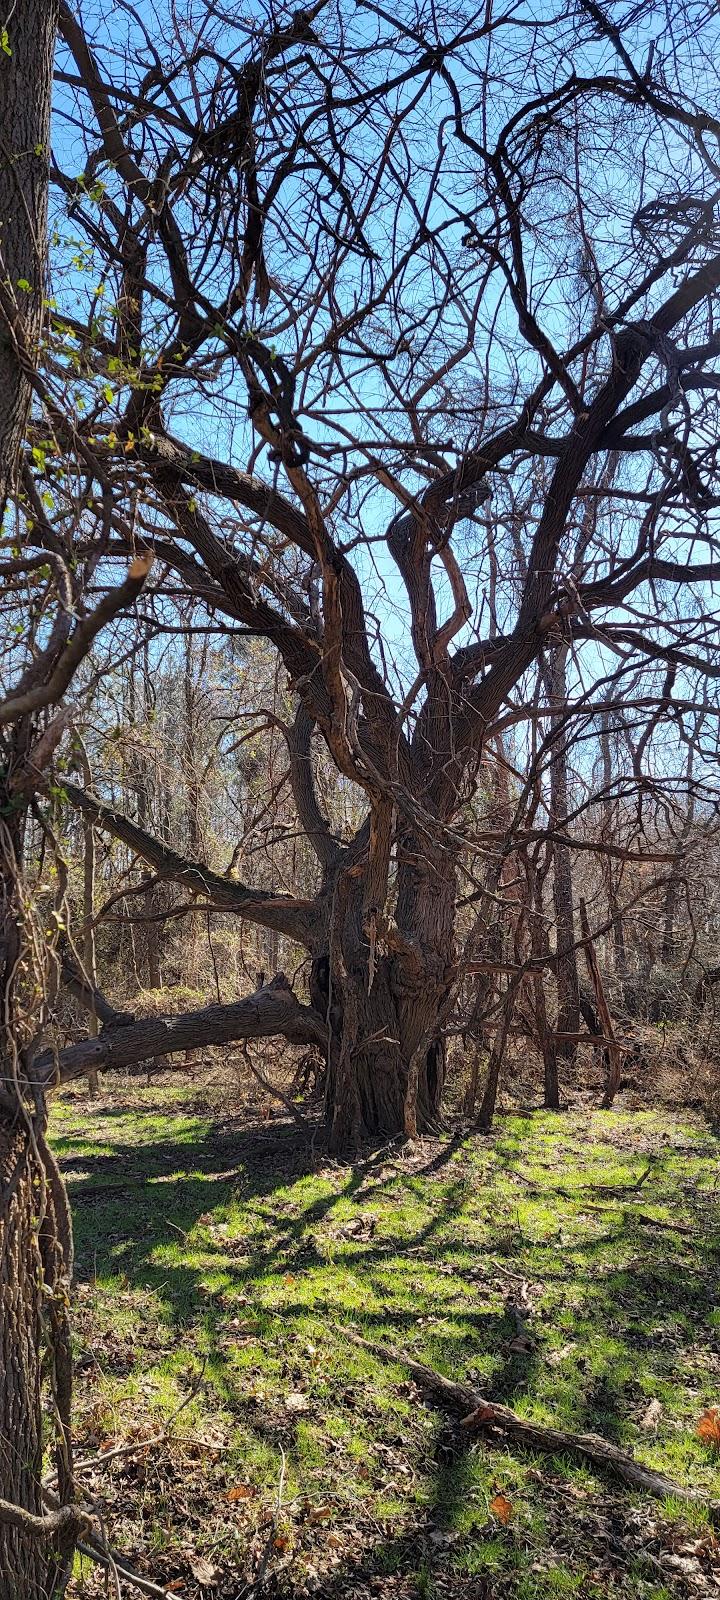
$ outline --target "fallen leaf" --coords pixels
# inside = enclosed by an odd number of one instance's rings
[[[226,1501],[230,1503],[234,1503],[240,1500],[252,1498],[257,1494],[257,1490],[255,1486],[243,1483],[239,1483],[228,1490],[225,1496]]]
[[[650,1431],[656,1431],[662,1412],[662,1406],[659,1399],[655,1398],[650,1401],[644,1414],[640,1421],[640,1426],[644,1429]]]
[[[575,1342],[571,1342],[564,1345],[558,1350],[549,1352],[546,1358],[548,1364],[554,1367],[560,1365],[576,1348]]]
[[[510,1521],[512,1517],[514,1508],[512,1502],[501,1492],[494,1496],[489,1505],[489,1510],[503,1525],[507,1525]]]
[[[469,1428],[482,1426],[493,1423],[495,1417],[495,1411],[492,1405],[486,1403],[482,1403],[465,1417],[461,1419],[460,1426]]]
[[[720,1407],[714,1406],[704,1411],[699,1420],[696,1431],[698,1437],[716,1448],[720,1448]]]
[[[306,1394],[299,1392],[291,1392],[285,1396],[285,1403],[286,1409],[292,1412],[303,1412],[310,1409],[310,1402]]]
[[[531,1354],[536,1348],[535,1342],[528,1334],[522,1333],[514,1337],[507,1345],[507,1349],[510,1353],[519,1354]]]
[[[213,1587],[219,1582],[221,1575],[221,1569],[202,1556],[193,1556],[188,1558],[188,1563],[193,1575],[202,1587]]]
[[[322,1505],[310,1509],[308,1513],[307,1520],[311,1523],[318,1523],[329,1520],[332,1515],[332,1508],[326,1505]]]

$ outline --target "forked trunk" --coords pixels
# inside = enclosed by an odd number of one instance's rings
[[[453,863],[443,856],[435,864],[413,841],[405,840],[398,880],[394,929],[385,940],[363,911],[361,880],[351,881],[337,898],[335,923],[331,930],[331,953],[314,965],[314,1003],[331,1017],[331,1046],[326,1091],[326,1112],[333,1149],[340,1149],[369,1138],[434,1131],[439,1125],[445,1066],[445,1047],[442,1029],[454,974],[453,937],[455,886]]]
[[[445,1061],[444,1041],[437,1037],[441,1019],[441,1002],[430,981],[424,991],[401,994],[398,979],[401,963],[394,957],[381,959],[369,992],[361,974],[345,977],[342,1002],[334,1007],[333,1040],[326,1089],[326,1112],[333,1149],[342,1149],[368,1138],[438,1130]]]

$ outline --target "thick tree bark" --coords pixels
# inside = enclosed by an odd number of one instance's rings
[[[0,789],[0,1068],[3,1087],[0,1111],[0,1498],[22,1512],[39,1514],[42,1423],[40,1395],[42,1272],[38,1241],[39,1203],[38,1140],[27,1112],[12,1089],[22,1038],[16,1027],[20,1004],[17,992],[23,954],[20,884],[24,831],[21,801],[30,792],[19,781],[34,735],[21,707],[5,709],[4,724],[14,723],[5,738]],[[38,351],[45,290],[50,104],[57,11],[55,0],[26,1],[7,10],[7,48],[0,52],[0,321],[0,521],[4,514],[7,497],[17,484],[20,453],[27,426],[31,399],[30,373]],[[37,1600],[53,1591],[59,1593],[56,1549],[16,1524],[0,1519],[0,1600]]]
[[[40,1487],[42,1440],[40,1389],[41,1342],[39,1261],[35,1238],[36,1208],[33,1195],[34,1166],[27,1128],[4,1114],[0,1119],[0,1183],[2,1187],[0,1226],[0,1429],[0,1482],[2,1498],[38,1516],[41,1512]],[[0,1521],[0,1600],[34,1600],[44,1594],[47,1551],[36,1537]]]
[[[0,1514],[0,1600],[38,1600],[63,1594],[73,1552],[69,1526],[41,1540],[24,1518],[41,1514],[40,1480],[43,1446],[41,1380],[46,1360],[54,1393],[58,1476],[63,1505],[72,1497],[69,1419],[71,1372],[65,1311],[70,1268],[71,1234],[62,1185],[44,1139],[44,1101],[41,1086],[32,1103],[24,1094],[23,1055],[36,1020],[23,994],[22,958],[26,948],[20,887],[25,815],[16,812],[7,823],[0,814],[0,847],[3,865],[0,880],[0,994],[2,998],[0,1053],[3,1086],[0,1092],[0,1502],[18,1512],[15,1518]],[[8,793],[0,787],[0,805]]]
[[[440,1036],[442,997],[430,976],[416,987],[409,987],[401,959],[390,957],[381,959],[369,993],[363,975],[345,976],[341,1004],[333,1008],[335,1018],[329,1069],[326,1082],[326,1112],[332,1148],[340,1150],[368,1138],[438,1130],[446,1053]]]
[[[278,974],[273,981],[241,1001],[211,1006],[179,1015],[139,1019],[121,1012],[113,1014],[97,1039],[87,1039],[57,1051],[47,1049],[34,1058],[32,1069],[33,1083],[42,1086],[83,1076],[93,1067],[101,1071],[124,1068],[144,1061],[206,1046],[243,1039],[283,1036],[293,1043],[323,1046],[327,1037],[324,1022],[314,1009],[300,1004],[283,974]],[[90,990],[73,983],[73,993],[90,1001]]]
[[[329,1063],[326,1084],[326,1110],[332,1148],[340,1149],[366,1138],[428,1132],[438,1128],[445,1067],[445,1050],[442,1027],[455,972],[454,943],[455,872],[453,860],[440,851],[435,856],[420,839],[408,834],[401,840],[395,915],[392,925],[378,927],[376,940],[363,912],[363,881],[348,875],[339,882],[333,901],[328,959],[314,964],[315,1005],[325,1009],[330,1023]]]
[[[31,391],[25,364],[36,356],[43,314],[45,284],[50,102],[57,9],[56,0],[25,0],[7,12],[7,50],[0,51],[0,126],[3,132],[0,153],[0,348],[0,518],[18,467],[19,454],[28,419]]]

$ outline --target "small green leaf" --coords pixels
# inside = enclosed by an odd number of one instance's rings
[[[103,386],[103,395],[108,403],[112,403],[114,396],[114,392],[110,384],[108,383]]]
[[[8,56],[12,56],[12,49],[9,40],[9,35],[7,27],[3,27],[0,31],[0,49]]]

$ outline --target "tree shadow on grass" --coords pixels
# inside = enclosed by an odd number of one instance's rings
[[[525,1354],[510,1350],[514,1328],[506,1307],[479,1305],[467,1291],[467,1247],[447,1238],[460,1219],[476,1178],[462,1170],[446,1184],[440,1208],[398,1236],[374,1235],[368,1210],[388,1182],[436,1178],[467,1142],[458,1136],[439,1145],[427,1163],[408,1172],[383,1148],[347,1167],[316,1160],[295,1124],[276,1121],[271,1129],[226,1123],[194,1143],[190,1131],[135,1140],[120,1127],[112,1155],[107,1127],[127,1113],[104,1110],[96,1144],[106,1150],[93,1154],[92,1140],[68,1139],[60,1161],[69,1185],[75,1221],[77,1275],[82,1282],[122,1275],[132,1287],[153,1292],[179,1344],[201,1325],[207,1360],[208,1391],[263,1443],[293,1450],[298,1425],[279,1410],[257,1404],[248,1394],[247,1372],[234,1364],[231,1322],[236,1308],[256,1304],[260,1337],[272,1341],[281,1320],[285,1385],[303,1380],[304,1355],[291,1352],[296,1330],[299,1347],[309,1320],[321,1327],[346,1323],[367,1337],[415,1351],[452,1377],[491,1362],[488,1397],[517,1405],[532,1397],[547,1357],[542,1319],[532,1328],[535,1346]],[[653,1357],[653,1371],[670,1379],[677,1366],[680,1331],[689,1345],[713,1311],[718,1263],[717,1239],[679,1240],[684,1264],[647,1253],[647,1231],[624,1213],[610,1217],[603,1231],[560,1253],[548,1241],[544,1279],[553,1289],[571,1283],[585,1342],[616,1328],[636,1360]],[[391,1531],[362,1530],[362,1549],[323,1581],[321,1593],[332,1598],[360,1593],[367,1574],[400,1571],[421,1576],[443,1559],[441,1537],[460,1523],[473,1481],[473,1450],[493,1451],[490,1441],[467,1446],[438,1420],[436,1452],[429,1468],[429,1497],[421,1510],[410,1509]],[[578,1367],[572,1426],[625,1444],[635,1396],[633,1375],[616,1370],[613,1352],[584,1375]],[[349,1427],[372,1382],[367,1369],[345,1382],[341,1346],[314,1403],[345,1407]],[[255,1230],[232,1241],[207,1231],[184,1259],[182,1249],[195,1225],[238,1200],[254,1212]],[[493,1593],[486,1575],[464,1573],[452,1592],[469,1600],[484,1600]],[[629,1264],[599,1271],[608,1246],[641,1253]],[[263,1293],[280,1273],[285,1283],[281,1305],[263,1304]],[[310,1186],[289,1212],[283,1191],[306,1178]],[[347,1233],[347,1202],[356,1208],[364,1234],[356,1239]],[[658,1347],[658,1328],[665,1322],[676,1329],[676,1339]],[[343,1283],[361,1283],[361,1290],[344,1296]],[[414,1273],[427,1275],[412,1299]],[[477,1529],[475,1543],[499,1533]],[[497,1165],[511,1173],[502,1150]],[[482,1275],[481,1250],[473,1280]],[[329,1291],[323,1272],[336,1276]],[[342,1219],[333,1233],[334,1211]],[[313,1290],[312,1273],[322,1276]]]

